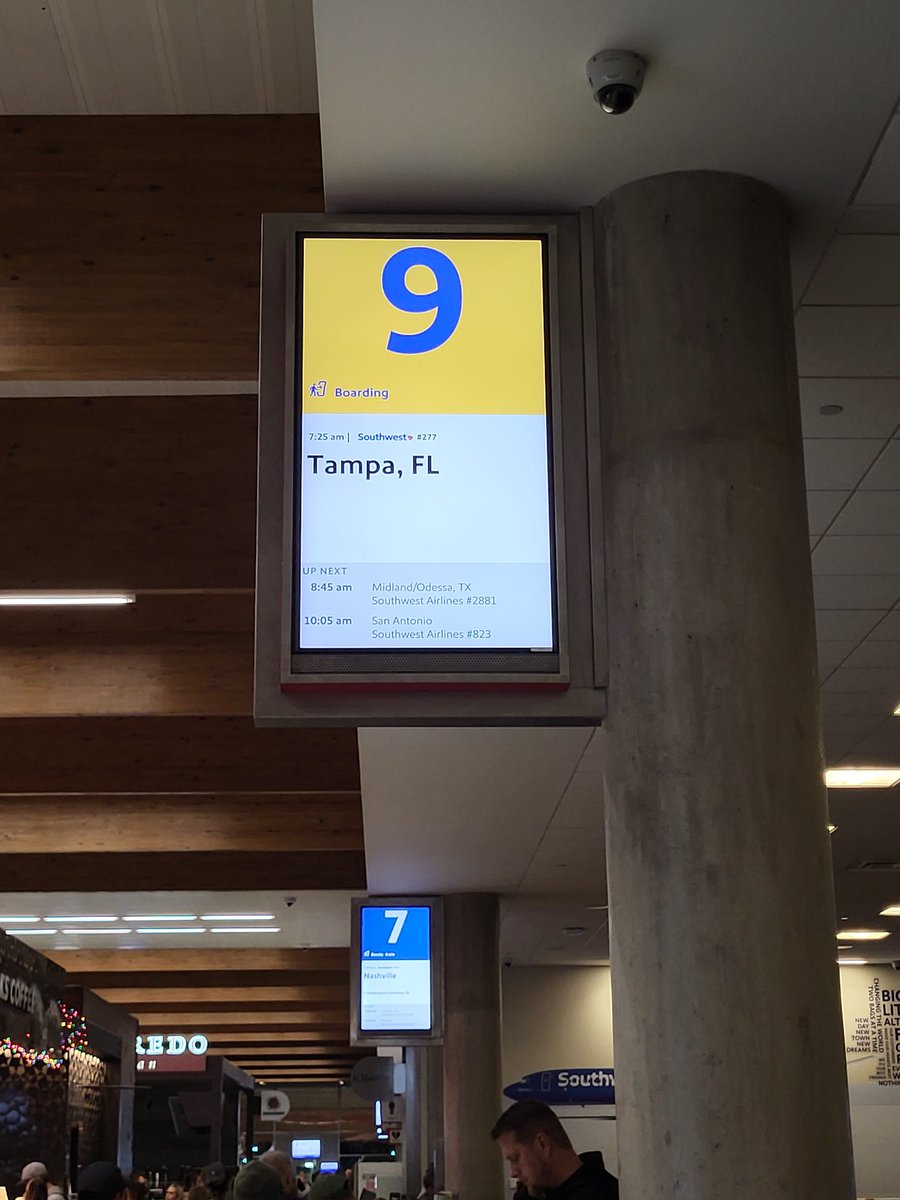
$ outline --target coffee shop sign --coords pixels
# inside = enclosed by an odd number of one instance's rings
[[[137,1035],[135,1049],[138,1056],[145,1055],[160,1056],[164,1055],[173,1056],[178,1056],[186,1053],[199,1056],[206,1054],[209,1045],[208,1038],[203,1034],[194,1034],[189,1037],[180,1034],[168,1035]]]

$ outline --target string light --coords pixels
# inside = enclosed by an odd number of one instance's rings
[[[39,1066],[46,1066],[53,1070],[62,1069],[65,1065],[65,1058],[57,1056],[54,1050],[40,1050],[33,1047],[26,1047],[12,1041],[8,1036],[0,1040],[0,1053],[9,1059],[18,1059],[25,1065],[30,1067]]]
[[[61,1050],[63,1054],[71,1050],[86,1051],[88,1046],[87,1022],[85,1017],[74,1008],[60,1002],[59,1006],[61,1017]]]

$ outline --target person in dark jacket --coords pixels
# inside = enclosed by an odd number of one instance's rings
[[[619,1200],[618,1180],[606,1170],[601,1152],[590,1152],[580,1156],[575,1152],[571,1142],[556,1114],[548,1105],[536,1100],[516,1102],[504,1112],[491,1131],[491,1137],[497,1142],[514,1178],[527,1189],[529,1196],[542,1197],[546,1200]]]

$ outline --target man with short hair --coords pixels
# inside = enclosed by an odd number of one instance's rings
[[[601,1152],[590,1152],[580,1156],[574,1150],[571,1142],[556,1114],[549,1106],[538,1100],[527,1100],[515,1103],[504,1112],[491,1131],[491,1137],[497,1142],[514,1178],[527,1189],[529,1196],[542,1197],[546,1200],[619,1200],[618,1180],[605,1169]]]

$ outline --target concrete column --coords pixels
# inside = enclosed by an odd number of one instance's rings
[[[606,793],[619,1158],[623,1200],[751,1200],[814,1196],[819,1200],[848,1200],[853,1190],[836,958],[835,917],[820,743],[814,626],[784,205],[770,189],[751,179],[699,171],[656,177],[623,187],[597,207],[610,667]]]
[[[444,896],[445,978],[444,1104],[444,1188],[466,1200],[499,1200],[504,1194],[504,1179],[501,1155],[488,1135],[501,1110],[501,1079],[499,921],[498,896],[490,894],[461,894]]]
[[[404,1052],[405,1080],[403,1136],[404,1190],[407,1200],[414,1200],[421,1190],[422,1168],[422,1107],[423,1103],[421,1062],[422,1047],[406,1047]]]

